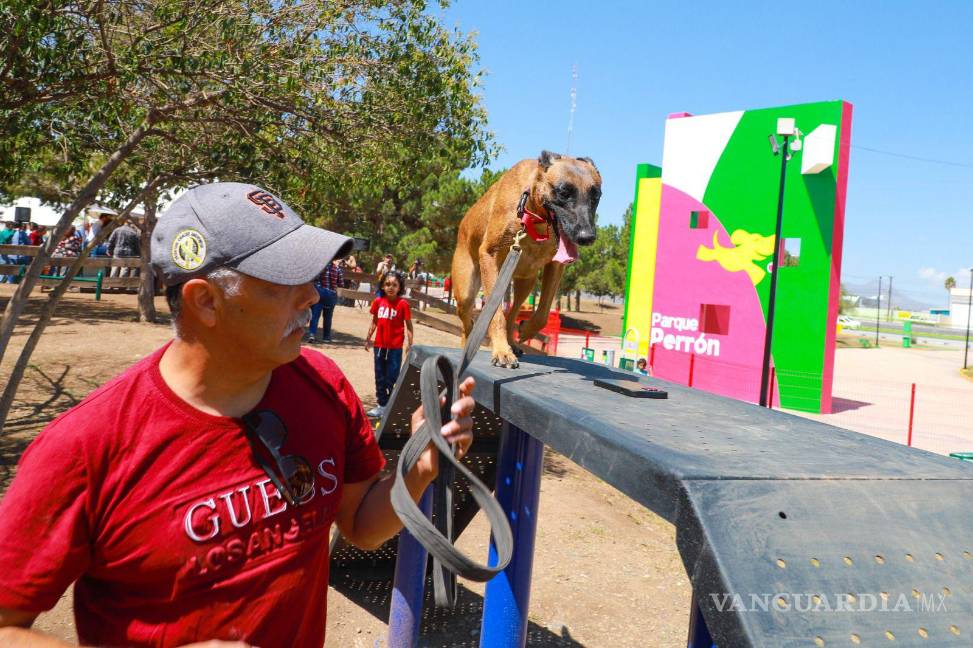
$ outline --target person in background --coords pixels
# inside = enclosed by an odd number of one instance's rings
[[[39,246],[43,243],[44,229],[35,223],[30,223],[30,230],[28,234],[29,240],[28,245]]]
[[[322,327],[323,341],[332,343],[332,324],[334,309],[337,303],[338,294],[337,289],[343,286],[343,271],[338,260],[334,259],[325,268],[314,283],[319,296],[318,302],[311,307],[311,319],[305,341],[313,343],[317,342],[318,319],[322,319]]]
[[[339,264],[345,273],[357,273],[359,268],[356,259],[353,255],[349,255]],[[345,276],[343,280],[343,287],[347,289],[357,291],[360,282],[349,277]],[[346,297],[339,298],[339,303],[345,306],[354,306],[355,302],[353,298]]]
[[[409,348],[412,346],[414,333],[409,304],[401,295],[404,284],[402,274],[396,271],[390,271],[381,280],[380,287],[381,294],[373,302],[370,309],[373,319],[367,334],[364,345],[367,351],[371,348],[373,334],[375,334],[375,342],[373,351],[376,388],[377,406],[368,412],[368,416],[379,417],[384,415],[386,407],[399,375],[403,351],[404,334],[407,330]]]
[[[17,230],[17,224],[13,221],[5,221],[3,230],[0,230],[0,245],[7,245],[11,244],[14,235]],[[0,254],[0,263],[5,264],[16,264],[16,257],[13,255]],[[0,277],[0,283],[13,283],[15,276],[8,274],[2,274]]]
[[[72,225],[61,241],[57,245],[52,256],[71,257],[76,257],[80,256],[81,248],[81,241],[76,235],[76,228]],[[68,266],[53,266],[54,274],[58,276],[65,276]]]
[[[108,240],[108,254],[114,258],[131,258],[140,257],[141,253],[140,233],[131,224],[126,222],[112,232]],[[110,273],[110,277],[121,277],[138,276],[138,268],[113,266]]]
[[[90,223],[90,229],[87,233],[86,238],[86,246],[91,246],[98,235],[105,226],[111,221],[109,214],[101,213],[96,220]],[[103,242],[91,251],[90,256],[94,257],[99,256],[109,256],[107,242]]]
[[[636,364],[636,373],[643,375],[652,375],[651,371],[648,367],[647,362],[645,358],[639,358]]]
[[[443,282],[443,291],[445,300],[447,304],[451,304],[452,300],[451,289],[452,289],[451,276],[447,275]]]
[[[379,277],[383,277],[387,273],[395,269],[393,257],[390,253],[387,253],[379,263],[376,268],[375,272]]]

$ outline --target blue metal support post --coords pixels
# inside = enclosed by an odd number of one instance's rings
[[[411,648],[417,644],[421,625],[427,557],[427,551],[406,529],[402,529],[399,535],[394,581],[390,610],[388,644],[389,648]],[[419,507],[427,517],[431,516],[433,500],[433,487],[429,486],[419,501]]]
[[[543,443],[513,425],[506,424],[499,455],[497,470],[496,497],[507,514],[513,532],[514,550],[512,560],[506,569],[488,582],[485,593],[480,642],[480,647],[499,648],[521,648],[526,645],[527,623],[541,476],[543,467]],[[496,550],[491,538],[488,564],[495,565],[497,560]]]
[[[712,638],[700,609],[695,591],[692,597],[690,614],[688,644],[688,648],[717,648]]]

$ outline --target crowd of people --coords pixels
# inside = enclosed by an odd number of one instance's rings
[[[101,231],[112,220],[110,215],[101,212],[96,220],[84,220],[80,227],[72,225],[55,247],[53,257],[78,257],[84,249],[91,248],[90,257],[137,258],[141,256],[141,235],[139,229],[128,221],[114,230],[106,241],[96,246],[95,239]],[[33,222],[29,223],[6,221],[0,233],[0,245],[19,245],[40,246],[46,244],[50,234],[48,228]],[[27,266],[33,258],[29,255],[0,254],[0,263]],[[134,277],[139,275],[139,268],[112,266],[110,273],[112,277]],[[61,277],[67,270],[66,266],[49,266],[44,272]],[[15,274],[0,275],[0,283],[15,283],[20,280]]]

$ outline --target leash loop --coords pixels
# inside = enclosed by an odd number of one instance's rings
[[[520,242],[527,233],[522,226],[516,235],[493,288],[467,339],[458,367],[444,355],[431,356],[424,361],[420,370],[420,394],[426,420],[404,445],[396,469],[391,494],[392,506],[405,527],[433,558],[433,581],[435,602],[438,607],[451,607],[455,605],[457,575],[470,580],[485,582],[507,567],[513,555],[513,535],[506,515],[490,489],[455,456],[455,450],[441,435],[442,422],[450,417],[450,406],[459,393],[459,383],[476,354],[485,336],[490,322],[503,302],[521,254]],[[468,481],[471,494],[488,519],[497,556],[496,564],[491,566],[478,563],[457,549],[453,543],[453,482],[457,471]],[[431,441],[439,455],[439,474],[434,482],[434,502],[437,524],[431,522],[413,500],[405,484],[405,476],[414,468],[423,452]],[[445,396],[445,405],[440,405],[440,396]],[[439,390],[440,381],[445,385],[445,389]]]

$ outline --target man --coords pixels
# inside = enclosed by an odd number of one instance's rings
[[[159,220],[152,237],[152,261],[165,281],[175,324],[175,339],[96,391],[45,429],[22,456],[16,477],[0,505],[0,627],[0,646],[61,645],[27,629],[39,611],[51,608],[73,580],[76,627],[83,644],[176,646],[209,639],[228,640],[266,647],[321,647],[325,637],[329,531],[333,521],[350,543],[373,549],[402,528],[390,504],[391,480],[379,478],[384,461],[357,395],[333,361],[299,345],[309,309],[318,296],[311,282],[332,258],[348,251],[351,239],[307,225],[277,197],[250,184],[220,183],[189,189]],[[442,435],[464,455],[472,440],[473,380],[465,381]],[[429,447],[405,482],[416,501],[438,472],[437,456]],[[423,423],[421,407],[412,417],[413,431]]]
[[[344,273],[339,261],[334,259],[327,266],[315,282],[315,287],[319,295],[319,301],[311,307],[311,318],[307,336],[305,340],[311,342],[317,342],[317,333],[318,321],[323,315],[322,328],[322,339],[326,342],[332,342],[332,325],[334,309],[337,304],[338,288],[343,287]]]
[[[386,254],[376,267],[375,274],[378,276],[377,281],[388,272],[394,269],[393,258],[391,254]]]
[[[13,221],[5,221],[4,228],[0,233],[0,245],[10,245],[17,228],[17,224]],[[12,255],[0,254],[0,263],[7,264],[14,264],[16,257]],[[4,274],[0,276],[0,283],[14,283],[14,275]]]
[[[18,223],[11,240],[11,245],[31,245],[30,236],[27,231],[25,223]],[[25,266],[29,265],[34,257],[27,255],[10,256],[14,263]],[[19,283],[20,278],[13,275],[11,283]]]
[[[141,256],[140,234],[130,223],[126,222],[113,231],[109,237],[107,247],[108,255],[115,258],[136,258]],[[121,277],[138,276],[138,268],[122,267],[113,265],[110,272],[110,277]]]

